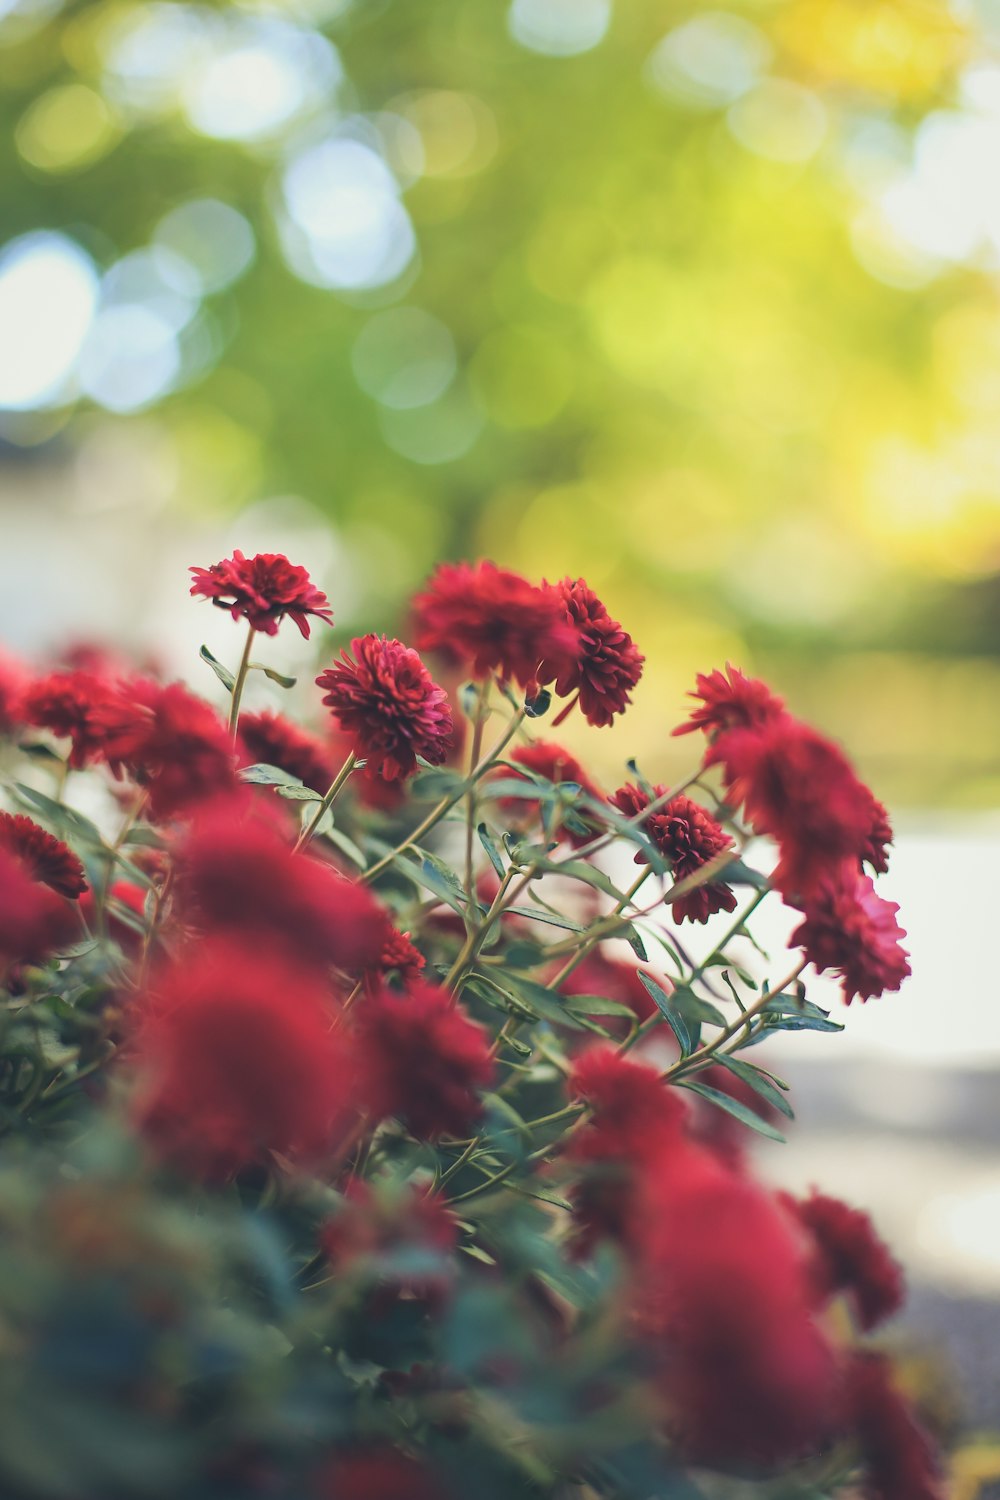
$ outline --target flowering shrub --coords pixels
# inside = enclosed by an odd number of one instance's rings
[[[747,1146],[754,1132],[777,1138],[793,1106],[757,1045],[776,1032],[842,1027],[804,994],[806,965],[841,976],[845,1004],[896,988],[910,971],[894,906],[875,890],[891,838],[887,815],[836,745],[797,720],[768,688],[731,667],[699,677],[692,716],[674,732],[701,737],[690,775],[674,788],[648,782],[636,766],[610,795],[535,722],[577,711],[599,730],[628,709],[644,657],[582,579],[536,585],[487,563],[441,567],[415,602],[417,648],[374,634],[324,652],[310,729],[279,713],[240,711],[248,674],[269,669],[251,660],[257,636],[332,618],[326,596],[287,558],[235,556],[194,572],[192,589],[247,626],[235,671],[202,652],[229,698],[226,714],[184,688],[97,657],[35,677],[14,664],[2,667],[7,811],[0,813],[0,1089],[2,1226],[0,1492],[13,1500],[403,1500],[526,1497],[847,1497],[930,1500],[943,1494],[934,1445],[869,1335],[902,1305],[902,1273],[865,1213],[817,1192],[800,1202],[755,1180]],[[747,923],[765,899],[786,901],[800,916],[789,958],[758,961]],[[712,922],[707,957],[690,960],[684,927]],[[760,835],[777,845],[773,872],[756,867]]]

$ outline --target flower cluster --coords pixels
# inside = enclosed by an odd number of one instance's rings
[[[264,668],[303,704],[304,723],[256,675],[252,639],[333,619],[327,597],[286,557],[239,553],[193,572],[192,591],[245,623],[234,669],[212,658],[215,700],[97,648],[38,671],[0,660],[0,733],[33,756],[0,810],[0,1125],[16,1145],[0,1162],[0,1220],[12,1265],[25,1259],[24,1310],[0,1287],[0,1317],[33,1391],[57,1390],[60,1442],[41,1458],[0,1451],[0,1493],[48,1495],[380,1500],[570,1493],[628,1500],[700,1486],[725,1500],[748,1490],[876,1500],[941,1500],[937,1450],[883,1355],[864,1341],[903,1305],[903,1274],[865,1212],[816,1191],[801,1200],[766,1188],[753,1174],[752,1135],[779,1136],[792,1112],[767,1053],[772,1033],[840,1026],[804,993],[808,969],[839,975],[846,1002],[895,990],[910,972],[894,905],[875,891],[893,837],[886,812],[835,743],[794,717],[768,686],[731,667],[698,677],[694,712],[675,732],[704,736],[702,763],[673,791],[637,769],[608,797],[581,757],[531,729],[548,711],[606,728],[629,709],[645,659],[583,578],[536,584],[488,562],[442,564],[413,603],[414,645],[374,632],[338,646],[301,687]],[[791,974],[774,983],[747,928],[755,909],[772,892],[798,912]],[[774,869],[756,869],[757,838],[776,846]],[[687,924],[698,924],[707,956],[689,958]]]

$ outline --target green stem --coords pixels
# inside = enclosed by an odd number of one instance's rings
[[[474,961],[479,948],[487,935],[494,922],[501,915],[504,908],[504,897],[515,874],[515,870],[511,869],[506,872],[490,907],[479,925],[473,928],[468,932],[462,948],[442,982],[443,987],[447,989],[457,988],[459,980],[467,969]]]
[[[480,687],[474,723],[469,765],[469,779],[466,800],[465,886],[468,903],[468,910],[472,910],[475,899],[473,880],[474,827],[476,812],[476,794],[472,774],[476,767],[481,753],[489,688],[489,678]]]
[[[650,866],[645,866],[632,884],[619,901],[611,914],[594,928],[549,986],[557,992],[560,986],[585,959],[601,939],[603,934],[600,930],[608,921],[617,926],[618,920],[630,904],[644,882],[652,872]]]
[[[759,890],[745,910],[738,916],[730,927],[718,941],[712,951],[702,963],[695,968],[687,982],[690,983],[700,978],[716,956],[724,956],[724,951],[729,942],[740,933],[753,913],[769,893],[770,887],[766,886]]]
[[[467,787],[464,783],[457,792],[442,799],[420,824],[397,846],[358,877],[361,882],[369,882],[385,871],[398,856],[410,848],[435,826],[466,793]],[[496,762],[517,731],[525,716],[525,710],[522,706],[514,715],[501,739],[482,763],[470,776],[469,781],[474,783],[479,781]]]
[[[314,817],[300,833],[292,852],[298,852],[306,847],[313,837],[323,817],[333,803],[354,769],[357,757],[351,751],[327,792],[320,803]]]
[[[806,966],[807,960],[803,957],[780,983],[767,989],[735,1020],[721,1030],[717,1036],[686,1058],[682,1058],[661,1074],[662,1080],[667,1081],[701,1070],[705,1063],[730,1041],[744,1031],[749,1039],[752,1022],[764,1009],[769,1002],[783,994],[798,977]]]
[[[249,625],[241,661],[233,684],[229,722],[229,731],[234,742],[237,735],[240,705],[249,666],[252,645],[256,632],[253,625]]]

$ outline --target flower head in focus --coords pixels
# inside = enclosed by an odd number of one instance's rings
[[[561,593],[549,586],[536,587],[516,573],[498,568],[490,561],[441,565],[413,603],[420,648],[443,652],[449,659],[467,664],[475,676],[482,678],[495,671],[504,681],[515,680],[531,695],[537,690],[539,669],[544,660],[551,671],[567,671],[578,658],[579,646],[577,633],[567,620]]]
[[[784,715],[784,703],[761,680],[748,677],[728,662],[724,671],[717,669],[707,674],[698,674],[695,691],[688,695],[701,700],[701,707],[694,709],[687,721],[672,731],[675,736],[702,730],[708,737],[733,728],[759,729]]]
[[[418,754],[435,766],[443,762],[452,742],[452,717],[447,692],[433,681],[417,652],[396,640],[374,634],[352,640],[350,653],[344,650],[341,660],[318,676],[317,685],[324,690],[324,700],[342,729],[351,737],[356,753],[366,760],[372,771],[386,781],[402,780],[416,770]]]
[[[803,948],[808,961],[820,972],[831,969],[842,975],[844,1000],[849,1004],[856,995],[863,1001],[898,989],[911,972],[908,955],[899,942],[906,935],[895,920],[899,905],[877,895],[871,879],[846,868],[829,881],[823,883],[803,905],[804,919],[788,941]]]
[[[329,624],[334,622],[326,594],[313,585],[305,568],[291,563],[282,554],[259,554],[247,559],[240,550],[235,550],[233,556],[207,568],[192,566],[189,571],[195,576],[190,591],[191,595],[208,598],[218,607],[229,610],[234,620],[245,618],[253,629],[274,636],[281,621],[286,615],[292,619],[305,639],[310,635],[309,614]]]
[[[732,845],[732,839],[715,819],[699,804],[681,794],[656,807],[641,824],[651,841],[668,862],[675,882],[688,878]],[[717,911],[733,911],[737,903],[734,891],[723,882],[713,881],[697,887],[674,901],[671,908],[675,919],[704,923]],[[609,798],[611,802],[627,819],[635,818],[644,808],[665,795],[667,788],[654,785],[652,799],[639,787],[627,783]],[[635,856],[635,863],[645,863],[646,856],[640,849]]]
[[[29,817],[0,812],[0,846],[20,861],[32,879],[46,885],[58,894],[70,899],[78,899],[88,888],[84,868],[80,860],[67,845],[42,828]]]
[[[577,650],[575,660],[546,662],[540,671],[539,682],[554,681],[557,696],[566,697],[577,691],[581,710],[590,724],[599,727],[607,727],[631,702],[630,692],[640,680],[644,658],[620,624],[612,619],[605,607],[582,578],[574,580],[567,577],[554,587],[563,601],[567,619],[577,635]]]

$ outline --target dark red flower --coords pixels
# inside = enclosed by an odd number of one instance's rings
[[[118,699],[102,706],[99,716],[105,756],[116,771],[123,766],[147,793],[147,806],[152,819],[167,818],[189,811],[207,799],[238,790],[234,753],[224,726],[212,708],[177,682],[164,686],[150,679],[137,679],[125,685]]]
[[[217,607],[229,610],[234,620],[243,617],[256,630],[275,636],[281,619],[291,617],[305,639],[310,635],[309,615],[314,615],[330,625],[334,622],[326,594],[312,584],[306,569],[290,563],[282,554],[260,554],[248,559],[237,549],[231,558],[205,568],[193,566],[189,569],[195,580],[190,589],[191,595],[209,598]]]
[[[690,718],[672,731],[674,736],[701,730],[709,736],[734,728],[761,728],[782,716],[785,704],[760,680],[747,677],[742,671],[727,663],[725,671],[715,670],[708,674],[697,674],[696,690],[688,696],[701,700],[702,706],[692,711]]]
[[[693,875],[706,864],[732,845],[732,839],[705,809],[687,797],[680,795],[661,805],[646,818],[641,826],[655,846],[669,863],[675,884]],[[688,920],[703,923],[717,911],[733,911],[737,903],[735,894],[726,883],[715,881],[695,888],[672,903],[671,909],[676,921]],[[625,817],[632,819],[653,801],[665,795],[667,788],[654,786],[652,799],[641,788],[626,783],[609,800]],[[640,849],[635,856],[635,863],[644,863],[647,857]]]
[[[39,963],[52,952],[80,935],[77,910],[45,884],[32,879],[22,860],[0,847],[0,959],[9,963]]]
[[[516,747],[510,754],[510,761],[556,784],[575,783],[583,794],[599,802],[603,800],[603,795],[574,756],[556,743],[538,739],[532,743]],[[542,817],[542,804],[538,799],[503,796],[497,802],[509,827],[522,830]],[[586,808],[574,809],[574,817],[591,826],[580,831],[567,827],[561,820],[553,831],[553,837],[565,838],[571,845],[581,846],[589,840],[596,826],[593,813]],[[517,771],[501,770],[495,779],[517,778]],[[523,776],[526,783],[531,779]]]
[[[876,1232],[869,1216],[837,1199],[813,1191],[809,1198],[786,1200],[799,1221],[807,1231],[815,1247],[814,1278],[817,1296],[824,1301],[841,1291],[849,1295],[861,1328],[867,1332],[897,1312],[904,1302],[905,1288],[902,1270]]]
[[[814,1320],[810,1285],[798,1235],[774,1198],[747,1177],[736,1174],[703,1148],[690,1143],[659,1161],[657,1171],[647,1174],[642,1254],[633,1271],[636,1330],[660,1368],[658,1378],[674,1437],[688,1460],[713,1466],[771,1466],[816,1450],[838,1425],[838,1367],[832,1350]]]
[[[351,1451],[345,1451],[329,1462],[317,1482],[315,1493],[318,1500],[452,1500],[453,1494],[425,1464],[391,1447],[387,1443],[377,1446],[371,1445]]]
[[[366,1107],[373,1123],[392,1115],[402,1120],[418,1139],[433,1139],[443,1134],[465,1136],[483,1112],[479,1091],[492,1083],[494,1067],[485,1030],[470,1019],[444,988],[418,981],[403,993],[384,989],[358,1003],[355,1011]]]
[[[874,874],[884,873],[889,869],[888,850],[893,841],[893,832],[887,810],[873,795],[871,801],[871,818],[868,833],[861,850],[860,861],[862,865],[867,864]]]
[[[208,931],[223,931],[272,947],[282,947],[305,962],[353,970],[377,964],[386,941],[389,918],[369,891],[338,874],[331,866],[308,855],[294,854],[277,827],[245,800],[221,801],[199,816],[177,849],[177,892],[184,919]]]
[[[513,572],[497,568],[492,562],[482,561],[475,565],[464,563],[440,565],[427,586],[413,601],[420,649],[439,650],[454,660],[467,663],[476,677],[484,677],[495,671],[502,679],[517,681],[529,693],[535,693],[542,661],[561,672],[575,662],[579,651],[577,634],[567,622],[561,594],[550,586],[539,588]]]
[[[873,797],[836,744],[787,714],[758,728],[732,729],[719,735],[707,753],[706,764],[721,763],[730,801],[744,804],[747,818],[758,833],[771,835],[779,844],[780,858],[771,880],[789,900],[806,896],[843,863],[857,866],[873,839]]]
[[[631,702],[630,693],[641,677],[644,658],[618,622],[612,619],[605,607],[582,578],[574,580],[567,577],[555,586],[563,601],[567,619],[577,635],[576,659],[545,662],[539,674],[540,683],[554,682],[557,695],[564,698],[578,691],[580,707],[590,724],[600,727],[608,726]]]
[[[908,956],[898,941],[906,935],[895,920],[899,905],[877,895],[871,879],[846,868],[820,886],[803,907],[805,918],[789,939],[790,943],[802,947],[809,962],[820,972],[831,969],[841,974],[845,1001],[849,1004],[855,995],[864,1000],[897,990],[911,971]]]
[[[453,723],[447,692],[432,680],[417,652],[396,640],[374,634],[352,640],[351,653],[344,651],[340,660],[316,679],[317,685],[326,691],[323,701],[331,709],[340,727],[351,737],[355,752],[366,761],[373,772],[388,782],[405,778],[416,769],[418,754],[436,766],[444,761],[451,743]]]
[[[335,1129],[348,1118],[351,1066],[344,1056],[340,1032],[330,1028],[333,1018],[326,987],[316,974],[273,952],[216,941],[184,950],[175,963],[157,976],[135,1015],[131,1055],[139,1082],[133,1110],[140,1127],[164,1156],[197,1176],[219,1180],[276,1152],[295,1161],[316,1161],[335,1145]]]
[[[400,985],[405,988],[418,978],[425,966],[425,958],[412,942],[409,935],[391,926],[385,939],[376,965],[366,971],[366,978],[370,985],[388,981],[390,975],[395,975]]]
[[[267,710],[256,713],[242,713],[239,722],[239,742],[242,750],[241,765],[266,764],[274,766],[298,778],[307,786],[321,794],[327,791],[333,780],[339,765],[328,746],[317,737],[308,733],[282,714]]]
[[[341,1210],[320,1229],[319,1244],[339,1272],[360,1269],[368,1278],[387,1281],[414,1296],[438,1297],[445,1289],[449,1274],[448,1262],[458,1243],[458,1224],[444,1197],[408,1184],[379,1187],[378,1191],[355,1177],[348,1186]]]
[[[31,683],[21,696],[20,711],[26,724],[47,729],[57,736],[71,740],[70,766],[78,770],[104,754],[108,737],[107,710],[120,701],[117,684],[84,671],[66,670],[53,672]]]
[[[80,860],[67,845],[42,828],[29,817],[0,812],[0,846],[19,859],[31,878],[46,885],[59,894],[70,899],[77,899],[88,888],[84,868]]]
[[[28,684],[28,674],[22,663],[3,651],[0,655],[0,733],[11,734],[25,722],[23,714],[22,696]]]
[[[847,1376],[849,1416],[860,1450],[865,1471],[862,1492],[866,1500],[944,1500],[946,1490],[942,1477],[939,1457],[908,1403],[895,1386],[889,1361],[884,1355],[871,1351],[859,1351],[853,1356]]]

